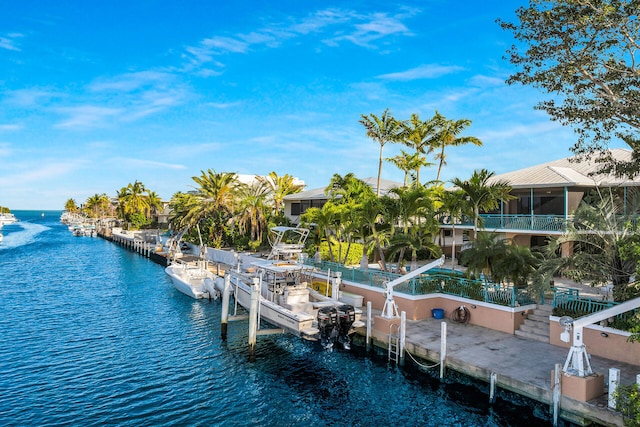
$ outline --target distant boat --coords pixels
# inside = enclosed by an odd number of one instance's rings
[[[10,213],[0,213],[0,228],[2,225],[14,223],[18,222],[18,221],[14,214]]]

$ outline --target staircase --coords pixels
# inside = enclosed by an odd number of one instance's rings
[[[538,305],[536,309],[529,313],[523,324],[521,325],[519,329],[515,331],[515,335],[525,338],[539,341],[547,343],[549,342],[549,317],[552,313],[552,306],[548,305]]]

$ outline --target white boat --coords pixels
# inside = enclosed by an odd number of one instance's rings
[[[208,269],[208,261],[200,259],[189,261],[184,258],[178,258],[165,268],[165,271],[170,278],[175,288],[179,291],[195,299],[199,299],[203,298],[210,299],[217,299],[220,295],[220,290],[216,288],[216,279],[218,276]]]
[[[2,225],[15,223],[18,222],[18,221],[14,214],[10,213],[0,213],[0,227],[1,229]]]
[[[335,298],[325,296],[311,288],[310,283],[314,269],[303,264],[301,255],[308,230],[295,227],[275,227],[272,231],[276,233],[270,258],[279,258],[252,262],[244,271],[231,273],[231,286],[238,304],[249,310],[251,305],[252,283],[257,280],[260,290],[259,318],[274,326],[299,337],[310,340],[320,340],[325,347],[330,348],[337,342],[350,349],[350,334],[354,332],[354,328],[364,326],[360,319],[362,311]],[[298,235],[298,243],[283,243],[286,233]],[[224,281],[220,276],[217,280],[219,290]],[[334,286],[335,294],[339,294],[339,283]]]

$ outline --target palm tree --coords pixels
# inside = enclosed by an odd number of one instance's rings
[[[462,189],[448,191],[443,189],[440,195],[440,199],[441,205],[440,209],[443,214],[449,218],[452,229],[451,265],[452,270],[455,270],[456,250],[456,232],[455,223],[469,212],[468,204],[465,198],[466,194]]]
[[[423,163],[413,162],[413,169],[416,173],[416,182],[421,183],[420,178],[420,169],[424,166],[430,166],[433,164],[426,162],[426,155],[433,151],[438,122],[433,118],[426,121],[421,121],[418,114],[413,114],[409,120],[402,123],[402,130],[400,137],[404,144],[411,148],[415,149],[416,158],[423,159]]]
[[[172,220],[179,228],[194,227],[206,220],[207,238],[213,247],[223,247],[228,226],[233,223],[233,216],[237,203],[237,189],[239,185],[236,174],[224,172],[218,173],[213,170],[201,171],[201,176],[191,177],[198,186],[189,198],[181,195],[179,199],[172,198],[171,206],[174,211]]]
[[[270,188],[274,204],[274,215],[277,216],[282,213],[283,201],[284,197],[290,194],[294,194],[300,192],[304,187],[304,185],[294,183],[295,178],[288,174],[279,177],[274,170],[265,177],[257,176],[257,180],[263,182]]]
[[[507,181],[501,180],[490,182],[490,179],[494,176],[494,172],[490,172],[484,168],[479,170],[475,170],[472,176],[469,180],[463,181],[458,178],[454,178],[451,182],[465,193],[473,209],[474,221],[474,226],[473,230],[475,235],[477,231],[479,215],[479,211],[490,211],[498,208],[500,201],[504,202],[516,198],[510,194],[512,187]]]
[[[483,231],[478,233],[471,248],[464,251],[462,255],[462,261],[468,266],[467,269],[468,274],[480,275],[484,275],[485,282],[490,278],[494,281],[499,281],[496,268],[504,257],[506,253],[506,242],[496,233],[488,233]]]
[[[130,221],[132,215],[140,213],[146,215],[149,208],[149,198],[144,193],[148,191],[142,183],[136,180],[133,184],[129,183],[126,187],[124,187],[117,193],[118,201],[118,211],[122,218],[127,221]]]
[[[432,250],[435,246],[427,243],[439,227],[435,218],[434,207],[431,197],[431,191],[421,186],[406,188],[394,188],[389,193],[397,197],[392,199],[396,201],[398,215],[395,221],[399,226],[402,231],[391,238],[391,244],[390,253],[399,253],[398,262],[400,265],[404,257],[405,249],[410,249],[412,252],[412,260],[411,267],[416,268],[416,258],[417,250],[427,246]]]
[[[239,213],[237,219],[242,232],[246,232],[248,227],[250,238],[256,242],[261,243],[264,230],[266,226],[266,215],[267,207],[266,203],[269,193],[269,189],[266,183],[258,180],[251,185],[245,185],[240,187],[238,194],[239,200],[238,199]]]
[[[380,196],[380,183],[382,170],[383,154],[383,148],[385,144],[389,142],[393,143],[399,141],[399,136],[402,129],[401,123],[391,116],[389,109],[385,109],[380,118],[374,114],[365,115],[361,115],[360,123],[365,127],[367,136],[372,139],[380,145],[376,195]]]
[[[65,203],[64,207],[65,211],[70,212],[75,212],[79,209],[78,208],[76,201],[72,198],[69,198]]]
[[[95,194],[87,199],[84,207],[88,214],[89,213],[91,217],[96,218],[102,217],[108,212],[110,204],[110,200],[108,196],[104,193],[100,194]]]
[[[336,219],[333,231],[339,246],[339,262],[343,253],[348,256],[352,243],[356,237],[362,232],[362,220],[359,216],[358,213],[363,202],[368,199],[376,198],[371,187],[363,181],[359,179],[352,173],[348,173],[344,177],[338,174],[334,174],[329,184],[325,189],[325,194],[329,196],[334,208],[334,212]],[[342,251],[342,243],[347,242],[347,248],[345,252]]]
[[[330,261],[334,262],[335,259],[332,248],[331,237],[333,233],[333,228],[336,223],[336,211],[334,203],[331,201],[326,202],[322,208],[313,207],[306,210],[301,216],[301,222],[307,224],[315,224],[319,231],[321,242],[322,238],[326,239],[328,246]]]
[[[433,119],[437,124],[439,130],[434,143],[441,150],[435,157],[439,160],[439,164],[436,181],[439,181],[442,167],[446,162],[445,148],[448,146],[457,146],[471,143],[478,146],[482,146],[482,143],[478,138],[469,136],[465,137],[458,137],[459,134],[466,128],[470,126],[472,122],[468,119],[455,120],[448,120],[437,112]]]
[[[416,171],[416,183],[420,185],[419,176],[419,171],[422,166],[428,165],[426,158],[418,152],[410,154],[401,149],[401,154],[391,158],[387,158],[386,160],[391,162],[397,167],[404,172],[404,177],[403,186],[406,187],[410,171]]]
[[[162,200],[156,192],[147,190],[147,195],[149,207],[147,213],[147,217],[149,218],[153,216],[157,215],[158,211],[162,206]]]

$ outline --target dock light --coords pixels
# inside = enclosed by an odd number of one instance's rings
[[[605,337],[605,338],[609,336],[608,333],[604,332],[601,332],[601,337]]]
[[[564,316],[559,319],[560,326],[561,325],[564,329],[560,336],[561,341],[566,342],[566,343],[570,342],[570,331],[572,327],[574,320],[574,319],[569,316]]]

